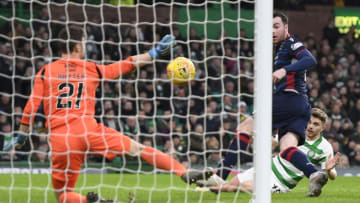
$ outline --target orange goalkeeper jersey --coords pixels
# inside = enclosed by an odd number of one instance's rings
[[[82,118],[86,120],[94,120],[96,98],[95,97],[96,89],[102,79],[114,79],[130,72],[135,68],[132,57],[130,57],[125,60],[120,62],[108,65],[100,65],[82,60],[69,58],[63,58],[44,66],[36,75],[32,92],[28,100],[24,110],[21,123],[29,125],[33,120],[42,101],[43,103],[45,116],[47,121],[45,125],[52,129],[61,125],[67,125],[74,119]]]

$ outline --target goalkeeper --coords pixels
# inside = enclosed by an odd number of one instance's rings
[[[52,173],[52,182],[56,197],[59,202],[87,202],[85,197],[73,191],[83,163],[88,155],[95,154],[100,154],[111,160],[117,156],[122,155],[138,156],[155,167],[170,171],[181,177],[186,182],[190,184],[210,174],[210,172],[203,173],[195,171],[189,171],[182,165],[171,157],[151,147],[146,147],[115,130],[97,122],[94,117],[95,105],[95,95],[96,89],[102,80],[116,79],[133,71],[136,67],[140,67],[160,56],[169,54],[176,44],[174,37],[170,35],[166,35],[157,46],[146,53],[129,57],[122,61],[108,65],[100,65],[82,60],[85,54],[85,32],[79,27],[70,26],[59,31],[59,37],[63,43],[60,46],[62,58],[43,67],[36,75],[32,92],[24,110],[20,127],[20,132],[4,150],[8,150],[23,145],[28,136],[32,122],[42,101],[45,114],[47,119],[46,124],[50,134]]]
[[[321,134],[325,127],[327,116],[325,112],[317,108],[313,108],[311,118],[306,130],[306,139],[304,145],[297,147],[305,154],[306,154],[313,164],[318,164],[324,170],[330,179],[334,180],[337,175],[335,168],[339,161],[340,155],[339,151],[334,157],[333,154],[333,149],[331,145]],[[298,182],[304,177],[304,173],[289,162],[280,155],[276,155],[272,160],[271,191],[273,193],[281,193],[288,192],[297,185]],[[254,168],[250,168],[242,173],[237,175],[228,182],[211,186],[210,189],[215,192],[221,191],[228,192],[235,192],[239,190],[242,192],[253,192],[253,181],[255,171]],[[199,183],[211,185],[212,183],[208,181],[201,181],[200,179]]]

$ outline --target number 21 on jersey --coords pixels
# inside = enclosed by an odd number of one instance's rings
[[[74,108],[76,109],[80,109],[80,103],[84,86],[84,83],[82,82],[75,83],[71,82],[63,82],[58,85],[58,91],[61,92],[57,98],[57,103],[56,108],[59,109],[70,109]],[[74,96],[75,92],[76,89],[77,91],[75,104],[73,107],[73,103],[72,98]]]

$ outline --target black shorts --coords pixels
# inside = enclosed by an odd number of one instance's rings
[[[282,136],[288,132],[293,132],[299,136],[299,145],[303,144],[305,140],[305,134],[306,128],[311,116],[311,107],[306,96],[292,92],[281,92],[273,95],[273,113],[272,117],[273,121],[273,129],[278,130],[279,140],[280,140]]]

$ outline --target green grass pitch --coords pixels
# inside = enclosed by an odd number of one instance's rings
[[[251,195],[243,193],[223,193],[218,196],[210,192],[194,192],[195,186],[188,186],[179,179],[176,175],[160,174],[155,175],[151,174],[147,175],[123,174],[90,174],[86,175],[81,175],[77,183],[76,191],[85,194],[90,191],[95,191],[101,194],[105,198],[111,198],[123,202],[127,202],[128,193],[131,191],[136,193],[136,203],[147,202],[154,202],[158,203],[165,202],[219,202],[223,203],[228,202],[249,202]],[[19,203],[28,202],[34,203],[47,202],[56,202],[53,194],[50,175],[16,175],[2,174],[0,177],[0,203],[11,202]],[[337,177],[336,181],[329,181],[325,187],[321,196],[317,198],[309,198],[305,197],[307,190],[308,180],[304,179],[294,190],[286,194],[274,194],[272,197],[272,202],[277,203],[338,203],[360,203],[360,177]]]

